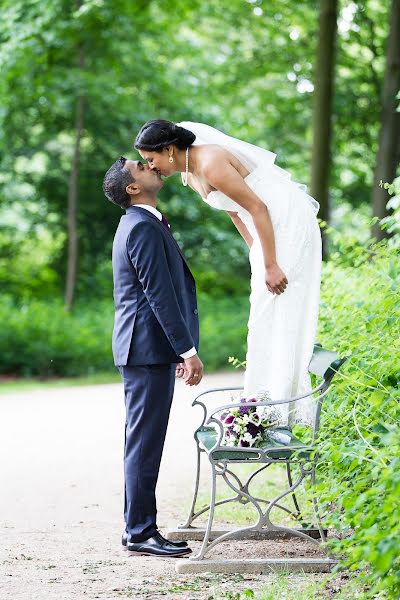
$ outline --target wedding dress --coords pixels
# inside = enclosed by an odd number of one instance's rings
[[[244,181],[267,206],[274,229],[277,263],[288,279],[288,284],[283,294],[275,295],[268,291],[265,282],[265,270],[262,249],[251,215],[233,200],[217,190],[210,193],[203,200],[213,208],[223,210],[236,211],[245,224],[254,240],[249,253],[251,269],[251,285],[244,392],[246,398],[269,396],[273,401],[307,393],[311,388],[308,366],[313,352],[318,316],[322,255],[320,231],[316,216],[319,209],[319,203],[307,193],[307,187],[294,181],[288,172],[274,164],[276,154],[227,135],[205,124],[189,122],[176,123],[197,135],[194,144],[218,144],[236,156],[249,172]],[[311,424],[315,408],[311,399],[304,399],[290,406],[286,404],[278,405],[282,423],[304,422]]]

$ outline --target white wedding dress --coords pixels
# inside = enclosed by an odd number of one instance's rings
[[[313,352],[318,316],[322,254],[320,229],[316,217],[319,207],[318,202],[307,194],[306,186],[293,181],[289,173],[274,164],[276,154],[228,136],[211,127],[199,123],[183,122],[177,124],[196,133],[195,144],[217,144],[223,146],[238,158],[250,173],[245,179],[246,183],[267,206],[272,222],[275,236],[277,263],[286,275],[289,284],[283,294],[275,295],[268,291],[265,282],[265,272],[262,248],[250,214],[230,198],[219,191],[213,191],[203,200],[212,207],[221,210],[236,211],[247,227],[254,240],[249,253],[251,276],[250,311],[248,323],[246,366],[244,381],[245,396],[261,398],[266,392],[273,401],[303,394],[311,389],[308,367]],[[306,422],[311,424],[315,408],[312,401],[305,399],[291,405],[290,412],[287,404],[279,405],[282,423]]]

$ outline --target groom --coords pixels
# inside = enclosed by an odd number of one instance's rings
[[[187,385],[197,385],[203,377],[203,366],[197,354],[199,332],[195,282],[178,245],[172,235],[165,217],[157,210],[157,194],[164,183],[158,173],[140,162],[121,158],[106,172],[102,188],[107,199],[125,209],[126,213],[121,219],[114,238],[112,259],[114,284],[115,318],[113,336],[113,352],[115,365],[120,369],[124,385],[126,414],[124,461],[125,487],[124,513],[126,528],[122,538],[122,545],[133,554],[161,556],[183,556],[192,552],[185,542],[174,542],[166,540],[157,529],[155,491],[174,389],[176,375],[182,377]]]

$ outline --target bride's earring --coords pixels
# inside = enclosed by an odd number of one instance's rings
[[[171,155],[173,154],[169,155],[169,163],[172,163],[174,160],[173,156]]]

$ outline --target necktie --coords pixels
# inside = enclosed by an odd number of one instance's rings
[[[169,230],[170,228],[169,222],[168,221],[164,215],[162,215],[162,219],[161,220],[164,226]]]

